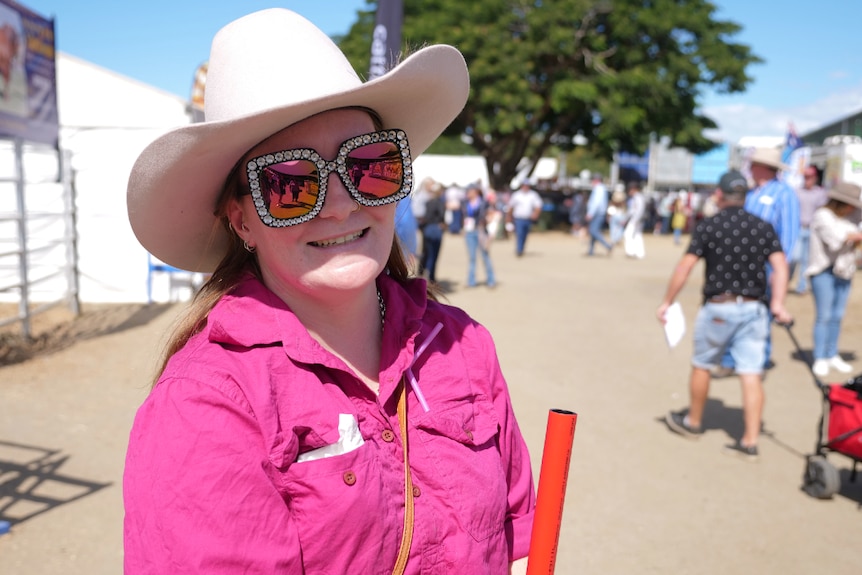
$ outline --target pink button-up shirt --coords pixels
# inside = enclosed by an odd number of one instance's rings
[[[509,562],[528,553],[535,498],[529,456],[515,418],[490,334],[460,310],[425,299],[424,281],[416,280],[406,289],[383,275],[378,282],[387,307],[377,396],[345,364],[315,341],[286,305],[258,281],[249,278],[213,308],[205,328],[171,359],[158,384],[138,411],[131,434],[124,478],[126,573],[235,573],[391,574],[403,531],[404,493],[403,453],[396,410],[397,386],[409,367],[420,390],[407,385],[409,455],[415,494],[415,526],[406,573],[506,573]],[[334,456],[297,461],[340,441],[339,422],[352,416],[358,424],[361,445]],[[442,327],[414,363],[414,354],[439,323]]]

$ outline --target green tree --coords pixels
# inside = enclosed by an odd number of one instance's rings
[[[575,135],[584,135],[593,154],[609,159],[616,150],[644,153],[651,136],[669,138],[672,144],[699,154],[716,146],[702,132],[717,125],[698,111],[698,102],[705,89],[723,93],[743,92],[751,80],[747,68],[761,61],[748,47],[731,40],[742,28],[734,22],[717,20],[715,4],[702,0],[405,0],[402,36],[406,53],[426,44],[445,43],[456,46],[465,56],[471,75],[471,94],[465,109],[447,131],[448,136],[467,138],[472,148],[486,159],[491,185],[500,190],[508,185],[523,157],[534,163],[552,147],[568,149]],[[366,74],[376,1],[368,0],[369,10],[359,12],[359,19],[340,43],[359,73]]]

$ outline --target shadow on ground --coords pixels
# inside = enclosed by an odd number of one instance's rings
[[[862,470],[859,470],[857,464],[857,470],[855,474],[855,478],[851,480],[853,473],[853,461],[846,458],[842,459],[835,457],[832,463],[839,463],[839,471],[841,478],[841,488],[837,495],[841,496],[857,503],[857,509],[862,510]],[[849,463],[850,468],[840,468]]]
[[[68,461],[70,455],[65,455],[58,450],[9,442],[0,440],[0,520],[7,521],[13,526],[55,508],[90,495],[112,484],[102,483],[73,477],[59,473],[59,469]]]
[[[728,438],[735,439],[741,437],[744,429],[743,422],[742,409],[738,407],[727,407],[722,400],[712,398],[708,398],[704,408],[702,427],[704,432],[715,431],[717,430],[724,431]],[[666,426],[665,414],[655,419],[660,423]]]
[[[30,338],[17,331],[5,330],[0,333],[0,367],[23,362],[38,356],[54,353],[70,346],[76,342],[120,332],[147,324],[170,309],[172,304],[99,304],[85,308],[79,316],[73,316],[70,312],[39,315],[34,317]]]
[[[737,439],[742,436],[744,429],[742,409],[737,407],[727,407],[722,400],[708,398],[705,408],[703,422],[704,433],[711,431],[723,431],[730,439]],[[862,467],[852,458],[838,452],[831,452],[827,450],[828,458],[832,464],[838,469],[841,479],[841,487],[836,495],[856,502],[862,512]],[[786,443],[772,431],[768,429],[765,421],[761,433],[761,439],[771,442],[799,459],[800,463],[799,468],[800,490],[805,469],[806,459],[810,453],[804,453]],[[665,415],[656,418],[657,422],[666,426]],[[853,469],[855,464],[857,471],[854,476]]]

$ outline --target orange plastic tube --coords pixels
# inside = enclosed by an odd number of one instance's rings
[[[577,413],[553,408],[549,413],[540,473],[527,567],[527,575],[550,575],[554,573],[567,482],[577,417]]]

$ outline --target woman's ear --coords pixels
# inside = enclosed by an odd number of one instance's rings
[[[233,230],[233,233],[237,234],[241,240],[248,241],[250,238],[249,229],[245,223],[245,215],[239,200],[234,198],[233,198],[228,201],[226,208],[226,214],[229,223]]]

